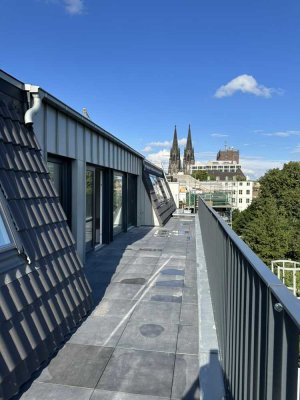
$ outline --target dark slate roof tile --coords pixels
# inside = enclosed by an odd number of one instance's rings
[[[37,140],[31,127],[25,127],[23,119],[23,105],[19,110],[13,105],[8,106],[0,100],[0,187],[5,196],[8,208],[18,232],[19,239],[25,253],[31,260],[32,271],[12,281],[9,285],[0,287],[0,325],[2,342],[0,355],[1,387],[10,398],[39,366],[42,362],[46,361],[61,342],[92,308],[91,290],[83,273],[81,263],[75,251],[74,240],[66,222],[66,218],[51,180]],[[17,259],[21,258],[16,254]]]

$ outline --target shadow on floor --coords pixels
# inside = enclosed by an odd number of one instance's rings
[[[96,308],[103,298],[107,288],[111,282],[117,271],[117,268],[123,265],[126,269],[126,265],[130,264],[134,258],[130,256],[130,250],[128,250],[128,246],[134,245],[138,241],[143,239],[154,227],[138,227],[140,228],[135,228],[125,233],[121,233],[117,236],[112,243],[96,251],[92,251],[87,254],[84,272],[92,290],[92,294],[94,303],[94,308]]]

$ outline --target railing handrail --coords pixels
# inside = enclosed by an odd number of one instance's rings
[[[199,200],[204,204],[218,222],[222,228],[238,249],[242,252],[244,256],[267,286],[277,298],[280,303],[282,304],[289,315],[298,327],[300,330],[300,303],[299,301],[267,266],[251,249],[231,228],[218,214],[215,210],[208,206],[204,200],[199,195]]]

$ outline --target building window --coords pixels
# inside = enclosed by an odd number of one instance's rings
[[[239,200],[239,203],[242,203],[243,202],[241,197]]]
[[[233,189],[233,195],[237,194],[236,193],[235,189],[234,191]]]
[[[235,198],[232,198],[232,203],[235,203]]]
[[[0,251],[7,246],[11,244],[11,240],[7,229],[5,225],[2,217],[0,213]]]
[[[247,205],[248,204],[250,203],[250,199],[248,197],[246,200]]]
[[[250,194],[250,190],[246,190],[246,194],[250,195],[248,194]]]
[[[47,162],[50,176],[52,181],[60,200],[63,209],[66,215],[68,224],[71,229],[72,198],[71,187],[71,164],[69,160],[64,158],[54,157],[49,156]]]
[[[242,195],[243,193],[243,191],[241,190],[239,190],[239,194]]]
[[[242,186],[243,184],[243,182],[239,182],[239,185]]]
[[[250,182],[247,182],[247,186],[250,186]]]

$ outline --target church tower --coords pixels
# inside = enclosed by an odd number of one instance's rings
[[[173,141],[172,147],[170,151],[169,165],[168,174],[171,175],[176,174],[181,170],[180,151],[178,144],[177,134],[176,125],[175,125]]]
[[[190,174],[191,172],[191,165],[195,165],[194,150],[192,146],[191,132],[190,125],[189,126],[188,133],[187,142],[186,146],[184,150],[183,167],[184,174]]]

